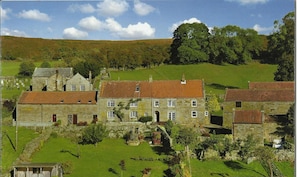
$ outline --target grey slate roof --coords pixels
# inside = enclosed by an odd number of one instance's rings
[[[33,77],[50,77],[55,74],[56,74],[56,71],[58,71],[58,73],[64,77],[69,77],[69,78],[73,76],[73,68],[35,68],[34,72],[32,76]]]

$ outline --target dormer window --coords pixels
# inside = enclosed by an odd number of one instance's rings
[[[137,92],[141,91],[140,90],[140,88],[139,84],[137,84],[135,90]]]
[[[81,99],[80,101],[79,99],[77,103],[81,103]]]
[[[61,101],[60,99],[60,103],[64,103],[64,102],[63,98]]]

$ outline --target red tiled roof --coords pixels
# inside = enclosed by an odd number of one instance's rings
[[[234,119],[233,123],[240,123],[257,124],[261,124],[262,122],[262,115],[261,111],[257,110],[236,110],[235,113]]]
[[[100,97],[107,98],[129,98],[133,97],[146,98],[191,98],[203,97],[203,80],[187,80],[185,84],[181,84],[181,81],[175,80],[169,80],[167,81],[151,81],[153,82],[145,81],[118,81],[102,82],[100,92]],[[136,91],[137,86],[139,89],[139,91]]]
[[[62,104],[60,103],[69,104],[79,104],[77,103],[84,104],[96,104],[96,100],[97,94],[95,91],[84,91],[86,92],[81,91],[61,92],[46,92],[32,91],[30,92],[23,92],[19,100],[19,104]]]
[[[249,89],[293,89],[294,91],[295,87],[295,82],[291,81],[280,81],[276,82],[249,82]]]
[[[257,102],[268,102],[272,101],[287,102],[294,102],[295,100],[295,91],[293,90],[288,89],[282,90],[261,90],[241,89],[227,89],[226,92],[225,101],[238,101]]]

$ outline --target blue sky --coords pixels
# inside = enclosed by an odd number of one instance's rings
[[[273,24],[275,20],[280,20],[288,13],[295,10],[295,0],[107,0],[85,1],[65,0],[67,1],[46,1],[42,0],[36,1],[11,1],[5,0],[1,2],[1,35],[5,35],[42,38],[51,39],[71,39],[94,40],[126,40],[145,39],[172,38],[172,34],[176,27],[182,23],[189,23],[198,22],[206,24],[210,29],[214,27],[223,27],[227,25],[235,25],[244,28],[251,28],[256,30],[260,34],[270,34],[273,30]]]

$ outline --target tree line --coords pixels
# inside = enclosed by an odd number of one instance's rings
[[[259,60],[264,63],[279,64],[274,80],[293,80],[294,76],[294,70],[293,66],[294,60],[294,50],[295,20],[294,12],[289,12],[281,21],[275,20],[273,33],[269,35],[259,35],[254,29],[245,29],[232,25],[228,25],[224,27],[215,27],[210,30],[204,23],[181,24],[173,33],[173,39],[167,39],[144,40],[128,41],[90,41],[68,40],[57,40],[35,39],[8,37],[9,36],[2,37],[2,57],[4,60],[41,61],[63,60],[63,67],[74,67],[74,70],[81,73],[89,73],[82,68],[96,70],[104,67],[122,70],[132,70],[138,67],[144,67],[148,68],[162,64],[196,64],[206,62],[217,64],[229,63],[237,65],[241,64],[245,64],[253,60]]]

